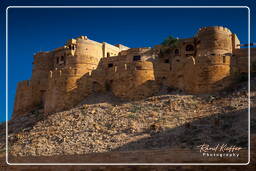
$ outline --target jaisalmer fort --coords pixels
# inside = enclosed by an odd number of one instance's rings
[[[25,113],[41,107],[46,114],[69,109],[80,103],[85,98],[89,95],[94,93],[111,91],[117,98],[124,99],[135,100],[151,96],[160,91],[161,86],[177,89],[192,94],[199,94],[214,93],[225,89],[231,86],[236,80],[237,75],[243,73],[248,73],[248,44],[241,44],[237,35],[233,33],[227,28],[220,26],[214,26],[200,28],[193,38],[177,39],[172,46],[157,45],[154,47],[130,48],[122,44],[112,45],[105,42],[100,43],[90,39],[86,36],[81,36],[77,38],[68,40],[65,45],[48,52],[40,52],[34,55],[32,78],[18,83],[16,94],[13,117],[19,116]],[[256,48],[250,48],[251,59],[251,72],[255,72]]]

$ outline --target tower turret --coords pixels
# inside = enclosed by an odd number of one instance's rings
[[[218,26],[210,27],[201,28],[198,32],[196,36],[197,40],[197,52],[195,62],[195,75],[196,75],[194,92],[207,93],[215,92],[222,89],[226,87],[226,85],[230,83],[230,78],[229,80],[230,72],[230,67],[232,52],[232,34],[230,30],[224,27]]]

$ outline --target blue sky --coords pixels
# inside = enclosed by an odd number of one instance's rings
[[[248,11],[246,8],[240,9],[165,9],[29,9],[9,9],[8,13],[9,15],[8,21],[9,23],[8,36],[9,46],[8,50],[9,54],[8,58],[9,90],[8,113],[10,118],[12,113],[17,83],[22,80],[26,80],[31,77],[33,54],[39,51],[48,51],[63,45],[68,39],[77,37],[81,35],[89,36],[89,38],[100,42],[105,41],[112,44],[120,43],[130,47],[151,47],[162,42],[166,37],[170,35],[181,38],[185,38],[194,36],[198,29],[205,26],[221,25],[229,28],[233,32],[237,34],[242,43],[247,43],[248,31],[248,25],[247,21]],[[5,42],[1,39],[1,57],[6,57],[3,50]],[[5,112],[5,103],[0,104],[1,114]],[[5,75],[3,66],[0,76],[4,79]],[[1,84],[0,90],[5,91],[5,84]],[[4,102],[5,95],[1,93],[0,97]],[[0,122],[6,119],[1,115]],[[1,11],[2,19],[5,14]],[[2,28],[1,33],[6,31]],[[255,42],[254,38],[251,42]]]

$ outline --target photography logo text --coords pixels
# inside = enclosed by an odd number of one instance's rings
[[[239,152],[242,148],[243,147],[238,147],[234,145],[220,144],[215,145],[217,146],[211,146],[208,144],[203,144],[196,147],[200,148],[199,149],[201,154],[205,157],[221,157],[219,158],[226,157],[239,157]]]

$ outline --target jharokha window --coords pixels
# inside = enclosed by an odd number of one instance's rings
[[[190,44],[186,46],[186,51],[194,51],[194,46]]]

